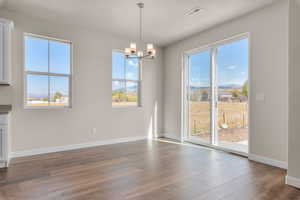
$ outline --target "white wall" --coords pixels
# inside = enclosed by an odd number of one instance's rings
[[[251,78],[250,117],[251,138],[250,145],[250,154],[253,154],[282,162],[287,162],[287,146],[288,124],[288,5],[287,1],[281,1],[270,6],[230,22],[223,24],[167,47],[164,52],[164,62],[165,68],[164,85],[165,89],[164,94],[164,133],[176,137],[180,137],[181,129],[181,90],[182,54],[184,51],[203,46],[242,33],[250,32],[251,40],[250,60],[251,64],[250,69]],[[262,93],[265,95],[265,101],[256,101],[256,95]]]
[[[300,26],[299,22],[300,16],[300,0],[291,0],[290,9],[290,38],[289,42],[290,46],[290,55],[289,81],[289,145],[288,158],[289,162],[288,171],[288,176],[293,177],[298,179],[298,187],[300,187],[300,158],[299,154],[300,150],[300,78],[299,80],[300,72],[300,41],[299,37],[300,33]]]
[[[250,69],[251,77],[251,111],[251,140],[250,153],[287,163],[288,102],[288,5],[285,0],[240,18],[216,27],[169,46],[163,52],[159,50],[157,59],[153,62],[145,61],[143,69],[143,108],[117,109],[111,109],[111,49],[127,47],[129,40],[116,37],[104,33],[87,31],[74,27],[62,26],[24,16],[4,10],[0,10],[0,17],[12,19],[15,23],[15,30],[13,34],[13,86],[7,87],[0,87],[0,104],[13,104],[11,128],[12,140],[12,152],[25,151],[40,148],[44,148],[92,142],[110,139],[148,135],[149,130],[161,132],[180,137],[181,127],[181,86],[182,52],[218,41],[242,33],[249,32],[251,36],[251,65]],[[73,108],[64,110],[23,110],[23,89],[22,32],[28,32],[70,40],[74,43],[74,75]],[[265,93],[265,102],[255,101],[255,96],[260,93]],[[90,128],[97,128],[97,133],[92,136]],[[154,113],[156,103],[157,104],[157,118]],[[164,69],[161,65],[164,61]]]
[[[122,49],[129,44],[130,40],[115,37],[108,34],[97,32],[91,32],[74,27],[62,26],[44,21],[42,21],[5,10],[1,10],[0,17],[10,19],[15,22],[15,29],[13,35],[13,64],[12,73],[13,85],[9,87],[0,86],[0,104],[5,104],[12,103],[13,108],[11,124],[12,144],[12,152],[26,151],[41,148],[46,148],[76,144],[87,143],[118,138],[123,138],[141,136],[147,136],[149,130],[161,132],[162,122],[162,77],[163,73],[162,66],[162,53],[159,48],[157,60],[144,62],[143,70],[142,93],[143,108],[134,108],[112,109],[111,102],[111,53],[112,49]],[[72,109],[47,110],[23,110],[23,65],[22,61],[23,55],[23,48],[22,38],[23,32],[27,32],[49,36],[73,41],[74,47],[74,59],[73,96],[73,105]],[[97,133],[93,135],[90,130],[97,127]],[[154,113],[157,105],[157,114]]]

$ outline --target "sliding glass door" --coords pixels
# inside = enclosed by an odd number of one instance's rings
[[[211,53],[208,49],[207,51],[200,52],[190,55],[188,61],[188,72],[189,76],[188,83],[189,87],[188,102],[188,116],[189,134],[190,138],[194,140],[198,140],[201,142],[209,144],[211,143],[211,106]]]
[[[213,45],[205,49],[193,51],[186,54],[186,79],[185,83],[187,87],[186,92],[188,97],[185,106],[187,113],[186,140],[191,142],[198,143],[230,150],[236,152],[248,153],[248,100],[249,92],[248,69],[248,39],[245,35],[244,37],[234,39],[217,45]]]

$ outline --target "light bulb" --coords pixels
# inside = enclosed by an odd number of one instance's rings
[[[154,48],[153,44],[147,44],[147,50],[152,50]]]
[[[138,57],[143,57],[143,52],[142,51],[138,51],[138,55],[137,53]]]
[[[136,43],[130,43],[130,48],[136,50]]]
[[[125,48],[125,54],[126,56],[130,56],[131,52],[131,49],[129,48]]]
[[[137,49],[136,48],[136,43],[130,43],[130,53],[131,55],[136,54]]]
[[[151,56],[154,57],[156,56],[156,51],[157,50],[153,49],[152,48],[151,53],[152,51]]]

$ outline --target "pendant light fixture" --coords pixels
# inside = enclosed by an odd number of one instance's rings
[[[156,55],[156,51],[153,44],[149,43],[148,45],[147,43],[146,49],[140,50],[137,49],[137,44],[134,42],[130,43],[130,48],[125,48],[125,50],[124,52],[127,58],[135,58],[142,59],[146,58],[150,59],[154,59]],[[144,3],[142,2],[138,2],[137,5],[139,9],[139,39],[141,44],[143,44],[142,31],[142,10],[144,7]]]

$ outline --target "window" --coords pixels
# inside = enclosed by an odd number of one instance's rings
[[[128,58],[122,53],[116,51],[112,53],[112,106],[140,106],[140,81],[141,83],[140,74],[140,64],[138,58]]]
[[[71,42],[68,42],[55,39],[51,39],[44,37],[27,34],[24,37],[25,53],[24,51],[25,64],[24,68],[25,68],[24,78],[25,82],[25,108],[63,107],[70,107],[71,105],[70,101],[71,93],[72,64],[71,59]]]

